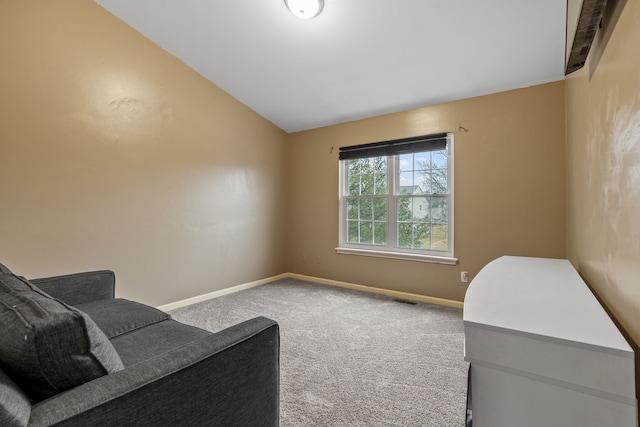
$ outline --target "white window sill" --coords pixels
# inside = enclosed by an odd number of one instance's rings
[[[339,247],[334,250],[339,254],[343,254],[365,256],[405,260],[452,265],[456,265],[458,261],[457,258],[442,256],[429,255],[410,253],[405,253],[375,250],[355,248]]]

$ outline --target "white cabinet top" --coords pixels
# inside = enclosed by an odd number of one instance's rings
[[[568,260],[504,256],[493,261],[485,266],[470,284],[465,297],[463,317],[465,324],[488,328],[525,336],[534,335],[541,339],[553,341],[562,341],[569,345],[597,347],[602,351],[633,357],[633,351],[597,300],[575,270]]]

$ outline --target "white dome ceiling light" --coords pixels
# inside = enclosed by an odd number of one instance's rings
[[[310,19],[316,16],[323,10],[324,0],[284,0],[286,5],[293,15],[301,19]]]

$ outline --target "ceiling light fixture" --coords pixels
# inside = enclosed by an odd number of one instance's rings
[[[316,16],[323,10],[324,0],[284,0],[286,5],[293,15],[301,19],[308,19],[312,18]]]

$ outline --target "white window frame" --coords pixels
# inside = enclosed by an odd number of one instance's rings
[[[387,156],[387,222],[386,246],[348,243],[347,239],[346,214],[346,195],[348,191],[348,175],[347,160],[340,160],[339,165],[339,245],[336,249],[336,253],[428,262],[452,265],[457,264],[458,259],[454,257],[454,150],[453,133],[448,133],[447,138],[447,167],[448,189],[448,251],[440,251],[425,249],[411,249],[397,247],[397,199],[403,195],[398,194],[399,164],[400,155]],[[422,152],[420,149],[414,152]]]

